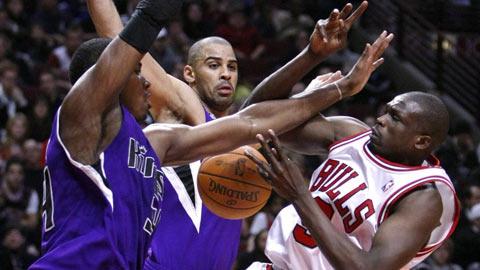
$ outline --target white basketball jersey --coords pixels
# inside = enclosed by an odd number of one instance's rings
[[[385,160],[371,152],[367,146],[370,140],[371,132],[367,131],[338,142],[331,146],[327,160],[313,173],[310,184],[310,190],[317,203],[338,231],[344,233],[349,236],[350,240],[360,248],[367,251],[371,248],[373,238],[381,223],[388,217],[390,208],[397,201],[414,189],[428,183],[434,183],[440,193],[443,205],[443,212],[441,218],[441,225],[433,231],[428,242],[404,268],[410,268],[422,261],[434,251],[454,230],[459,214],[459,207],[453,186],[445,171],[440,167],[437,159],[432,156],[422,166],[412,167],[393,163]],[[265,252],[273,263],[274,269],[333,269],[328,260],[324,257],[306,228],[302,224],[300,219],[293,206],[290,205],[282,210],[273,223],[269,233]]]

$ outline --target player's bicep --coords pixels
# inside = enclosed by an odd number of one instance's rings
[[[373,240],[372,248],[369,253],[371,261],[371,265],[375,265],[383,269],[398,269],[404,266],[415,257],[418,252],[426,245],[433,230],[439,225],[442,209],[441,199],[439,194],[435,189],[415,191],[399,202],[394,212],[382,223]]]
[[[322,115],[318,115],[302,125],[280,137],[281,140],[284,145],[292,150],[303,154],[316,155],[325,152],[332,143],[346,137],[354,135],[369,129],[367,125],[355,118],[343,116],[325,117]]]

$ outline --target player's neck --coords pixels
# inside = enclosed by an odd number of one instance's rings
[[[387,161],[401,165],[408,166],[420,166],[424,163],[425,159],[424,155],[420,156],[416,156],[412,155],[410,156],[395,154],[390,154],[379,151],[371,144],[368,145],[368,146],[371,152],[376,155]]]

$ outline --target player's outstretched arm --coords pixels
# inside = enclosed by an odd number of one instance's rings
[[[242,108],[246,107],[252,104],[267,100],[280,99],[288,97],[293,86],[296,83],[323,60],[340,49],[344,48],[347,43],[347,35],[354,22],[363,14],[369,4],[364,0],[356,10],[352,12],[353,7],[349,2],[341,11],[333,10],[328,18],[319,20],[316,25],[310,37],[310,42],[308,46],[293,59],[261,82],[253,91],[242,106]]]
[[[174,0],[141,0],[138,5],[133,17],[125,29],[108,46],[103,52],[95,65],[86,72],[74,85],[62,104],[59,124],[60,136],[73,159],[84,164],[92,164],[98,160],[99,155],[108,145],[118,133],[122,117],[119,105],[119,94],[136,69],[141,58],[150,47],[165,21],[175,14],[181,5],[182,1]]]
[[[268,165],[251,154],[246,153],[258,166],[262,175],[271,183],[274,189],[278,194],[292,203],[302,220],[302,224],[306,226],[320,249],[335,269],[399,269],[405,266],[428,241],[431,233],[439,224],[442,211],[442,204],[440,195],[436,189],[430,188],[414,191],[398,202],[388,218],[381,225],[374,238],[371,249],[367,251],[360,249],[343,234],[338,232],[316,203],[311,194],[301,172],[295,163],[289,159],[283,151],[279,141],[272,130],[266,137],[270,140],[269,144],[260,133],[257,138],[265,150]]]
[[[296,128],[284,134],[282,134],[280,138],[285,145],[292,150],[301,153],[315,155],[323,152],[334,142],[343,138],[368,130],[369,128],[366,124],[357,119],[343,116],[331,117],[326,118],[321,115],[319,115]],[[380,38],[375,41],[372,46],[377,46],[382,37],[390,40],[389,42],[393,39],[393,35],[383,32],[380,36]],[[349,77],[358,65],[362,65],[362,61],[359,59],[353,68],[345,77]],[[315,83],[318,79],[316,77],[304,92],[308,92],[311,85]],[[304,93],[300,93],[302,96]]]
[[[151,95],[150,99],[152,107],[150,110],[155,121],[158,122],[178,122],[192,125],[196,125],[205,122],[203,108],[197,96],[194,92],[187,84],[176,78],[166,73],[164,69],[159,64],[148,52],[142,60],[142,74],[151,84],[150,88]],[[120,16],[112,0],[87,0],[87,4],[89,12],[94,24],[98,35],[111,38],[115,37],[123,28]]]
[[[265,134],[270,127],[278,133],[284,133],[294,128],[312,117],[322,110],[332,105],[343,97],[354,95],[361,90],[374,70],[383,62],[381,55],[388,46],[393,36],[383,32],[373,45],[367,45],[359,60],[348,75],[337,81],[323,85],[318,85],[318,89],[312,89],[289,99],[268,101],[252,105],[236,114],[213,121],[196,127],[153,125],[144,130],[152,144],[157,150],[157,154],[164,164],[183,163],[187,161],[196,160],[206,156],[225,152],[239,146],[253,142],[256,133]]]

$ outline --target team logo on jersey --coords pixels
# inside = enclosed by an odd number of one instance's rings
[[[130,138],[129,144],[128,161],[128,167],[134,169],[142,174],[146,178],[152,178],[162,186],[160,194],[156,191],[156,195],[163,199],[163,193],[164,177],[163,173],[160,169],[156,167],[154,157],[147,155],[147,148],[143,145],[133,138]]]
[[[388,182],[381,188],[383,192],[387,192],[394,184],[394,182],[395,181],[391,180]]]
[[[128,167],[134,169],[146,178],[154,178],[153,195],[150,206],[151,208],[151,216],[146,218],[143,228],[149,235],[152,235],[156,226],[160,220],[161,210],[160,206],[163,199],[164,183],[164,173],[156,166],[154,157],[147,155],[147,148],[143,145],[133,138],[130,138],[129,144],[128,161]]]

